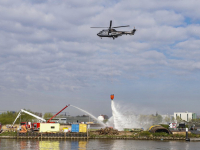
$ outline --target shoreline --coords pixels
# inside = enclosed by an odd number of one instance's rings
[[[108,139],[117,140],[115,139],[120,140],[118,139],[127,140],[153,140],[157,141],[159,140],[164,141],[162,140],[173,141],[184,141],[186,140],[185,137],[121,137],[117,136],[109,137],[104,136],[100,137],[87,137],[89,138],[85,137],[52,137],[54,136],[48,137],[38,137],[30,136],[32,137],[28,136],[0,136],[0,139],[41,139],[39,140],[46,139],[55,139],[53,140],[57,139],[61,140],[66,139],[74,139],[72,140],[77,139]],[[190,141],[200,141],[200,138],[190,138]]]

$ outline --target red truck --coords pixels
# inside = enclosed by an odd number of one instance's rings
[[[21,127],[23,125],[25,125],[26,129],[30,129],[31,127],[31,122],[22,122],[20,123]]]
[[[40,123],[36,123],[26,122],[21,122],[20,126],[21,124],[21,126],[24,125],[25,125],[26,129],[31,129],[33,131],[39,131],[40,127]]]
[[[32,123],[32,127],[31,130],[34,131],[39,131],[40,127],[40,123]]]

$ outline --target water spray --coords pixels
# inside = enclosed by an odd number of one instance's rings
[[[100,121],[94,116],[88,112],[78,107],[71,105],[69,106],[71,106],[78,109],[78,110],[82,110],[81,111],[86,113],[87,114],[99,123],[104,127],[106,127],[106,125],[102,122]]]

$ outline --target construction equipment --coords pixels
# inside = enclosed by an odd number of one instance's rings
[[[22,109],[21,109],[19,113],[13,123],[12,126],[12,128],[18,118],[20,117],[22,112],[23,112],[32,116],[36,118],[42,122],[46,122],[46,120],[40,117],[29,112]]]
[[[67,105],[61,110],[51,118],[47,121],[47,123],[51,123],[49,122],[60,113],[69,106],[71,105],[69,104]]]
[[[22,129],[18,132],[21,133],[26,133],[27,132],[26,125],[22,125],[21,128]]]

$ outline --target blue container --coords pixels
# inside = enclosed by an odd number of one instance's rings
[[[71,132],[79,132],[79,124],[72,124],[71,128]]]

